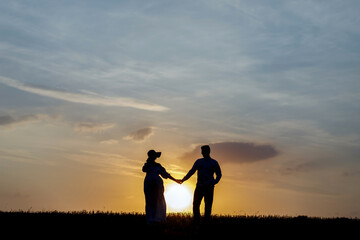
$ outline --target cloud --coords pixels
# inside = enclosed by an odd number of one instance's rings
[[[32,162],[35,160],[28,151],[21,150],[17,149],[16,150],[8,149],[4,149],[0,148],[0,159],[5,160],[10,160],[22,162]]]
[[[104,140],[100,142],[100,144],[104,144],[109,145],[117,144],[120,142],[118,140],[114,139],[107,139],[109,140]]]
[[[139,169],[143,163],[137,160],[134,160],[122,155],[118,154],[110,153],[106,152],[84,151],[86,150],[71,154],[67,158],[71,160],[92,167],[94,171],[100,172],[108,174],[118,174],[127,176],[140,177],[144,177]]]
[[[147,127],[138,130],[134,132],[129,134],[129,135],[124,137],[125,140],[131,140],[137,142],[141,142],[145,140],[151,136],[152,134],[153,136],[153,127]]]
[[[74,93],[66,91],[60,90],[51,89],[43,86],[27,85],[13,79],[8,78],[0,76],[0,83],[4,84],[11,87],[27,92],[33,93],[39,95],[53,98],[75,103],[80,103],[92,105],[105,106],[112,106],[129,107],[143,110],[154,111],[166,111],[170,109],[161,105],[153,104],[131,98],[114,97],[104,96],[94,93],[87,91],[82,91],[82,93]]]
[[[102,132],[114,127],[116,125],[112,123],[103,123],[85,122],[80,122],[82,123],[77,123],[74,128],[75,131],[79,133],[97,133]]]
[[[15,120],[15,119],[10,116],[0,116],[0,125],[2,126],[6,125],[10,125],[18,121]]]
[[[325,159],[319,159],[315,160],[305,161],[293,163],[289,163],[283,168],[279,170],[280,174],[285,175],[290,175],[303,173],[307,173],[311,171],[318,171],[323,169],[327,167],[331,164],[329,160],[330,159],[323,160]]]
[[[272,158],[279,154],[278,150],[272,145],[261,145],[253,143],[241,142],[220,142],[218,143],[209,144],[211,149],[211,156],[216,159],[223,163],[251,163],[260,161]],[[194,150],[183,155],[181,158],[187,161],[194,161],[194,160],[202,157],[201,152],[201,145],[197,145]]]
[[[26,123],[27,122],[36,121],[46,117],[45,115],[27,114],[29,115],[24,115],[19,117],[15,117],[15,118],[9,115],[4,115],[0,116],[0,126],[12,126],[16,124]]]

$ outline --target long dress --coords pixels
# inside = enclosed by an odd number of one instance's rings
[[[166,204],[164,196],[164,190],[163,181],[160,176],[166,179],[171,175],[166,172],[165,168],[158,163],[152,162],[154,163],[145,163],[143,167],[143,172],[146,172],[146,176],[144,182],[144,189],[146,205],[145,208],[146,215],[146,219],[148,223],[161,222],[166,222]]]

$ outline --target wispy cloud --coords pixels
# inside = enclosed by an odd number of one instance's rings
[[[109,140],[104,140],[100,142],[100,144],[104,144],[109,145],[117,144],[120,142],[118,140],[114,139],[107,139]]]
[[[92,167],[94,171],[100,172],[108,174],[118,174],[128,176],[139,177],[143,177],[139,169],[141,168],[142,162],[128,158],[122,155],[111,153],[107,153],[92,151],[80,151],[80,152],[69,155],[67,159]]]
[[[322,168],[324,168],[324,161],[318,160],[317,161],[311,160],[313,161],[309,161],[298,163],[295,165],[289,165],[282,169],[280,169],[280,173],[284,175],[287,175],[301,173],[305,173],[314,170],[318,170]]]
[[[112,106],[129,107],[143,110],[154,111],[166,111],[170,109],[166,107],[161,105],[149,103],[135,99],[131,98],[115,97],[104,96],[94,93],[87,91],[82,91],[82,93],[75,93],[66,91],[51,89],[46,87],[42,87],[29,85],[24,84],[16,80],[0,76],[0,83],[1,83],[14,88],[39,95],[49,97],[66,101],[70,102],[87,104],[91,105],[108,106]]]
[[[82,122],[77,124],[76,125],[74,128],[75,131],[79,133],[95,133],[102,132],[114,127],[116,125],[112,123],[102,123],[86,122]]]
[[[18,117],[14,117],[10,115],[4,115],[0,116],[0,126],[9,127],[13,126],[14,125],[24,123],[41,120],[42,119],[48,118],[48,116],[47,115],[35,114],[30,114],[26,115],[23,115]]]
[[[137,142],[141,142],[145,140],[150,137],[153,133],[153,127],[147,127],[138,130],[134,132],[129,134],[129,135],[124,137],[125,140],[131,140]]]

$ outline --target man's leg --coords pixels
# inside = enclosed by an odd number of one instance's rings
[[[210,219],[212,208],[213,200],[214,186],[209,186],[208,188],[207,186],[204,194],[205,210],[205,217],[207,220]]]
[[[204,195],[203,196],[203,192],[200,187],[196,187],[194,192],[193,205],[193,211],[194,221],[197,221],[197,223],[200,219],[200,206],[202,199]]]

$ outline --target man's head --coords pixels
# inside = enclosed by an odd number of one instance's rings
[[[205,145],[201,147],[201,152],[204,157],[210,157],[210,146],[209,145]]]

